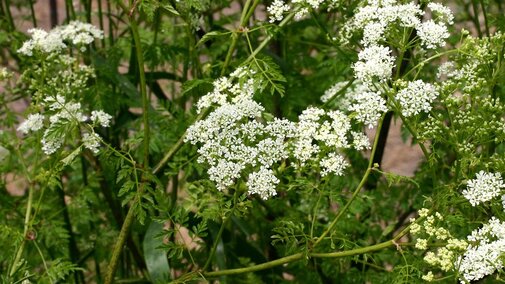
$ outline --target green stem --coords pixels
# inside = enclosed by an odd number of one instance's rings
[[[140,82],[140,88],[142,97],[143,109],[143,117],[144,135],[143,139],[144,151],[144,169],[149,168],[149,127],[148,114],[149,102],[147,94],[146,85],[143,54],[140,38],[138,30],[138,25],[133,15],[129,18],[130,22],[130,26],[135,45],[136,54],[139,72]],[[112,283],[123,247],[128,236],[129,230],[134,220],[135,214],[134,215],[136,203],[139,203],[144,191],[145,181],[142,181],[138,189],[137,194],[128,212],[122,225],[120,233],[114,247],[109,266],[105,278],[105,284],[109,284]],[[117,1],[119,5],[128,16],[130,8],[129,10],[121,1]],[[138,186],[138,181],[135,182]]]
[[[157,174],[162,168],[177,152],[183,145],[184,144],[184,140],[187,134],[187,130],[178,140],[168,151],[162,159],[157,164],[153,169],[152,172],[153,174]],[[208,110],[203,110],[197,117],[194,121],[198,121],[200,120],[207,115],[209,110],[207,109]]]
[[[34,29],[35,28],[37,27],[37,22],[35,13],[34,8],[34,1],[32,0],[29,1],[30,6],[31,18]]]
[[[302,259],[305,255],[302,253],[297,253],[292,255],[281,258],[271,261],[260,264],[242,268],[232,269],[202,273],[206,277],[216,277],[226,275],[232,275],[245,273],[258,271],[267,269],[284,264],[296,261]]]
[[[32,179],[31,179],[29,174],[28,169],[21,153],[18,146],[17,151],[18,157],[20,157],[22,168],[29,183],[27,207],[26,209],[25,216],[23,234],[23,239],[16,253],[16,255],[11,267],[9,274],[10,278],[14,275],[17,270],[22,257],[27,238],[26,238],[31,225],[30,226],[31,220],[30,220],[32,213],[34,192]],[[35,159],[38,160],[38,154]]]
[[[255,58],[258,53],[273,39],[274,35],[268,35],[260,44],[251,54],[244,62],[245,63],[249,62],[250,61],[254,58]],[[294,13],[290,13],[279,23],[278,28],[281,28],[291,21],[290,20],[294,17]]]
[[[30,185],[28,195],[28,199],[24,223],[23,238],[24,238],[20,246],[17,251],[15,258],[10,270],[9,275],[10,276],[12,277],[15,273],[16,272],[23,253],[26,242],[26,238],[30,227],[30,220],[32,208],[33,200],[33,193],[34,195],[33,185]]]
[[[347,210],[351,204],[355,199],[365,184],[374,166],[373,163],[374,157],[376,152],[382,126],[384,118],[384,115],[379,122],[377,128],[375,137],[374,142],[368,164],[367,169],[360,182],[354,191],[351,197],[345,205],[339,212],[338,214],[323,233],[314,243],[311,248],[313,249],[333,230],[339,220]]]
[[[135,215],[134,210],[135,204],[140,201],[138,200],[143,193],[145,187],[141,186],[134,201],[132,205],[129,209],[126,217],[121,228],[121,230],[117,240],[115,244],[109,265],[105,278],[105,284],[110,284],[113,282],[114,276],[124,244],[128,236],[129,230],[134,220]]]
[[[202,271],[206,271],[212,260],[216,251],[219,242],[220,242],[222,234],[226,225],[228,220],[232,218],[234,213],[235,207],[237,201],[238,193],[238,189],[234,191],[233,198],[233,203],[232,203],[234,207],[231,210],[228,216],[224,216],[219,230],[217,234],[212,247],[209,255],[202,269]]]
[[[239,34],[237,31],[234,31],[231,36],[231,40],[232,40],[228,50],[227,53],[225,60],[222,67],[220,75],[223,76],[226,74],[226,71],[235,50],[238,42]],[[249,7],[251,4],[251,0],[247,0],[242,11],[239,23],[240,23],[240,25],[239,29],[241,29],[246,25],[249,18],[252,14],[253,13],[248,11],[254,11],[254,10],[258,3],[257,2],[259,1],[255,1],[255,2],[250,10]]]
[[[406,78],[409,74],[418,68],[422,68],[424,65],[432,60],[451,53],[457,52],[460,50],[456,49],[452,49],[450,50],[436,54],[420,62],[415,66],[403,75],[402,78]]]
[[[347,210],[351,204],[355,199],[365,184],[371,171],[371,168],[367,168],[367,169],[359,184],[353,193],[351,197],[347,202],[344,207],[340,209],[338,214],[333,220],[327,228],[320,237],[316,240],[312,246],[312,248],[314,248],[332,231],[338,222],[339,220]]]
[[[10,5],[10,0],[5,0],[5,9],[4,7],[5,14],[6,18],[7,16],[7,21],[11,32],[15,30],[15,26],[11,11],[10,12],[11,3]]]
[[[144,151],[144,166],[146,169],[149,165],[149,140],[150,136],[149,117],[149,99],[147,94],[145,73],[143,52],[138,29],[138,25],[133,15],[130,19],[131,29],[134,40],[140,80],[140,89],[142,98],[144,135],[143,139]]]
[[[220,228],[215,238],[214,242],[208,257],[202,269],[202,271],[206,271],[212,260],[216,251],[218,245],[221,239],[222,234],[229,218],[224,218],[222,221]]]
[[[344,251],[328,253],[310,253],[306,254],[302,253],[298,253],[288,256],[271,261],[260,264],[242,268],[223,270],[203,273],[203,276],[208,277],[217,277],[227,275],[234,275],[258,271],[268,269],[270,268],[299,260],[305,257],[308,258],[312,257],[315,258],[334,258],[351,256],[364,254],[376,251],[390,247],[394,245],[396,246],[400,245],[396,241],[408,233],[410,227],[407,227],[392,239],[381,243],[360,248]]]

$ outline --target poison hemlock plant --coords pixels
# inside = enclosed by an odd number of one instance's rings
[[[235,283],[289,282],[304,283],[342,283],[493,282],[503,278],[505,243],[504,185],[505,121],[504,54],[505,38],[499,20],[504,11],[501,3],[481,1],[464,2],[328,0],[220,1],[194,0],[186,1],[138,1],[72,5],[65,1],[68,21],[47,31],[39,28],[41,19],[31,1],[0,9],[2,57],[0,111],[0,250],[1,283],[111,283],[115,282],[176,283],[211,281]],[[382,155],[393,155],[386,144],[392,122],[401,125],[403,138],[423,153],[410,176],[402,176],[386,167]],[[22,34],[13,8],[30,13],[33,28]]]

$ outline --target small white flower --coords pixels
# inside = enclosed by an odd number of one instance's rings
[[[277,193],[275,189],[276,185],[279,183],[279,179],[275,176],[272,170],[261,166],[260,171],[251,173],[248,178],[247,185],[249,194],[257,194],[264,200],[266,200],[273,196],[275,196]]]
[[[429,271],[427,274],[422,276],[422,279],[428,282],[432,282],[434,278],[434,276],[432,272],[433,271]]]
[[[282,20],[284,16],[283,15],[284,13],[290,10],[290,9],[289,5],[285,4],[284,1],[280,0],[275,0],[267,9],[267,10],[270,15],[270,23],[272,23],[276,21],[280,21]]]
[[[450,35],[446,25],[442,23],[436,23],[432,20],[427,20],[429,21],[424,22],[416,27],[417,33],[422,43],[426,48],[430,49],[434,49],[439,47],[443,47],[445,45],[445,41]]]
[[[353,138],[353,145],[355,149],[359,151],[364,150],[369,150],[371,147],[369,139],[367,135],[361,132],[351,132],[351,134]]]
[[[448,61],[443,63],[439,66],[437,73],[437,78],[440,79],[444,76],[451,77],[453,77],[455,74],[455,66],[454,62]]]
[[[36,28],[30,29],[27,31],[32,35],[30,40],[24,42],[22,47],[18,51],[18,52],[27,56],[32,56],[34,50],[39,51],[46,53],[60,52],[62,49],[66,48],[66,46],[59,35],[55,33],[49,33],[41,29]]]
[[[505,188],[505,185],[500,174],[498,173],[489,173],[481,171],[477,174],[475,179],[468,181],[467,188],[462,193],[466,199],[468,199],[472,206],[475,206],[481,203],[489,201],[494,198],[500,195],[502,188]]]
[[[337,82],[328,89],[325,92],[323,96],[321,96],[320,100],[324,103],[328,102],[331,98],[332,98],[348,84],[348,82]]]
[[[100,137],[98,134],[94,133],[88,134],[90,133],[84,133],[82,138],[83,146],[90,150],[94,153],[98,153],[100,144]]]
[[[502,257],[505,252],[505,223],[494,217],[492,217],[487,224],[484,224],[482,228],[475,230],[468,236],[468,240],[473,243],[468,246],[468,247],[462,258],[456,262],[460,264],[458,268],[461,275],[460,279],[462,283],[478,280],[494,273],[504,267]]]
[[[450,8],[439,3],[428,3],[428,8],[432,10],[440,19],[448,24],[452,25],[454,23],[453,21],[454,17]]]
[[[409,82],[407,87],[401,90],[396,94],[395,98],[400,104],[402,109],[401,110],[402,114],[406,117],[408,117],[419,114],[421,112],[429,112],[431,109],[431,103],[437,98],[439,94],[434,86],[428,83],[425,83],[421,80],[417,80],[412,82]]]
[[[20,125],[17,129],[19,131],[25,134],[26,134],[30,131],[35,131],[39,130],[43,127],[44,117],[43,115],[39,114],[30,114],[26,120],[22,123]]]
[[[363,37],[362,42],[365,46],[376,45],[378,44],[381,39],[383,39],[386,27],[386,23],[382,21],[377,21],[379,22],[372,22],[366,25],[365,26],[363,30]]]
[[[356,120],[363,123],[371,128],[375,125],[380,118],[382,114],[388,110],[385,99],[381,95],[377,93],[371,92],[363,92],[355,96],[355,102],[350,106],[349,110],[356,112]]]
[[[415,248],[419,249],[420,250],[426,250],[428,246],[428,244],[427,239],[417,239],[415,246]]]
[[[97,111],[92,111],[91,115],[91,119],[94,123],[98,123],[99,124],[103,127],[109,127],[112,116],[108,114],[101,110]]]
[[[356,78],[361,81],[365,84],[369,84],[375,78],[381,81],[386,80],[390,78],[392,74],[392,69],[394,65],[394,57],[391,56],[391,51],[389,47],[376,45],[367,47],[358,54],[359,61],[354,64],[353,67],[355,74]]]
[[[41,142],[42,144],[42,149],[46,155],[50,155],[57,151],[62,145],[63,143],[64,137],[51,137],[50,138],[48,128],[44,133],[44,135]]]
[[[348,164],[342,156],[337,154],[333,152],[332,152],[328,154],[328,156],[320,160],[320,165],[322,169],[321,176],[325,176],[329,174],[330,173],[332,173],[338,176],[342,176],[344,171],[348,165]]]

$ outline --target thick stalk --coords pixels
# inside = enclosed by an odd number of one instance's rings
[[[486,5],[485,5],[483,0],[480,0],[481,10],[482,8],[484,19],[485,25],[485,29],[487,37],[490,37],[490,33],[489,26],[488,18],[486,10]]]
[[[472,0],[472,5],[473,9],[474,17],[472,18],[476,29],[478,34],[479,38],[482,38],[482,33],[479,19],[479,15],[478,6],[476,2],[476,0]]]
[[[30,6],[31,18],[33,26],[33,27],[37,27],[37,21],[34,8],[34,0],[30,0],[29,2]]]
[[[134,40],[139,73],[140,81],[140,85],[143,107],[143,117],[144,135],[143,139],[144,153],[144,168],[149,168],[149,123],[148,119],[149,101],[147,95],[145,73],[144,66],[143,53],[137,23],[133,14],[130,17],[130,26]],[[136,196],[131,207],[129,209],[123,224],[117,241],[116,242],[107,272],[104,283],[108,284],[112,283],[119,260],[123,246],[128,236],[129,230],[134,220],[135,214],[134,214],[136,203],[140,202],[141,196],[143,195],[145,182],[146,181],[142,180]],[[122,2],[117,2],[127,15],[129,10]]]
[[[4,9],[5,15],[7,19],[7,21],[9,25],[10,30],[13,31],[15,30],[15,26],[11,11],[10,12],[11,3],[10,5],[10,0],[5,0],[5,5]]]
[[[58,25],[58,4],[56,0],[51,0],[49,1],[50,11],[50,22],[51,28],[53,28]]]
[[[118,239],[115,244],[109,265],[105,278],[105,284],[111,284],[113,281],[115,273],[124,244],[128,236],[130,228],[133,222],[135,216],[134,211],[134,205],[132,205],[128,211],[127,215],[121,228],[120,235],[119,233]],[[141,186],[133,203],[134,204],[138,202],[140,197],[143,193],[144,189],[143,186]]]

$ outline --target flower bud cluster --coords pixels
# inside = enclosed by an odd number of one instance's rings
[[[430,242],[442,242],[446,244],[438,247],[435,251],[428,250],[424,257],[424,261],[430,265],[436,267],[445,272],[455,270],[455,265],[457,265],[457,260],[459,256],[468,246],[468,242],[453,237],[447,229],[438,225],[441,222],[443,222],[444,218],[438,211],[429,216],[429,210],[425,208],[419,210],[419,221],[412,217],[410,221],[413,223],[410,228],[411,235],[416,236],[416,241],[415,248],[424,251],[429,249]],[[432,281],[434,276],[431,271],[422,278],[427,281]]]

